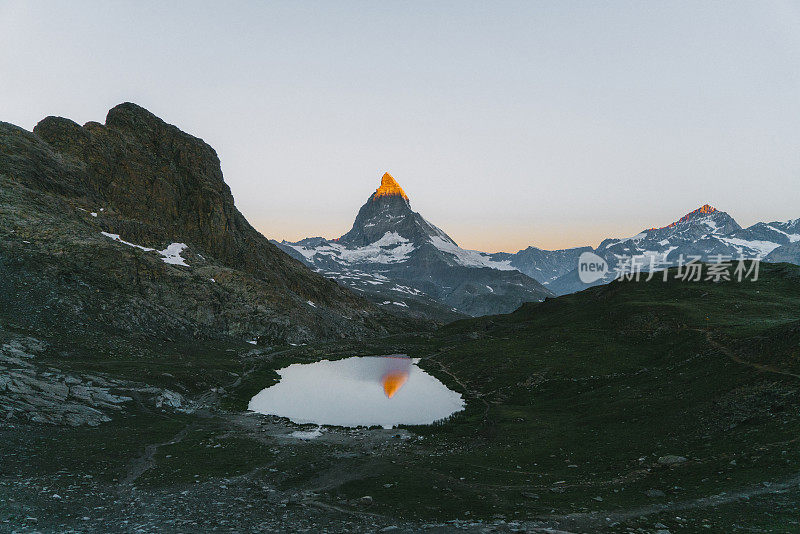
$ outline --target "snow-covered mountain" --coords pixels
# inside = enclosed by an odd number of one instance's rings
[[[382,177],[380,186],[360,209],[351,230],[338,239],[309,238],[296,242],[276,243],[284,250],[322,274],[335,279],[381,305],[409,314],[431,316],[446,320],[466,314],[473,316],[513,311],[525,301],[540,301],[553,294],[535,280],[516,269],[511,260],[490,254],[461,248],[443,231],[412,210],[408,197],[392,176],[387,173]]]
[[[583,252],[592,251],[592,248],[588,246],[557,250],[546,250],[531,246],[516,253],[495,253],[491,255],[492,261],[507,262],[512,267],[535,279],[545,286],[574,269],[578,263],[578,259]]]
[[[645,270],[675,265],[681,256],[686,261],[697,256],[704,262],[721,257],[759,259],[766,261],[800,263],[800,219],[781,222],[758,223],[743,229],[730,215],[707,204],[683,216],[666,226],[646,229],[628,238],[610,238],[603,240],[597,248],[581,247],[552,251],[531,247],[512,253],[491,253],[462,249],[443,231],[412,210],[408,197],[388,172],[382,177],[381,185],[360,209],[351,230],[338,239],[309,238],[293,243],[276,243],[284,250],[326,276],[333,278],[382,305],[403,309],[410,314],[432,316],[445,320],[464,314],[477,315],[510,311],[525,301],[539,300],[552,294],[562,295],[584,289],[588,286],[580,281],[577,272],[578,259],[582,253],[590,251],[605,259],[612,270],[621,262],[632,258]]]
[[[706,204],[665,227],[647,229],[632,237],[625,239],[605,239],[598,248],[603,254],[634,255],[649,252],[668,253],[672,256],[685,255],[698,255],[704,258],[717,254],[738,256],[743,255],[748,257],[765,256],[784,242],[790,242],[787,235],[782,235],[779,242],[768,239],[767,233],[765,229],[750,228],[745,230],[728,214]]]
[[[658,268],[675,263],[682,254],[686,260],[697,255],[704,261],[715,258],[719,255],[740,258],[760,258],[766,261],[800,263],[800,219],[783,222],[757,223],[744,229],[728,214],[706,204],[664,227],[646,229],[629,238],[610,238],[603,240],[596,249],[588,246],[559,250],[545,250],[530,246],[515,253],[494,253],[487,256],[491,261],[516,269],[536,280],[558,295],[575,292],[586,288],[577,275],[578,259],[583,252],[591,251],[605,259],[612,269],[622,260],[633,258],[647,270],[651,262],[659,263]]]
[[[753,259],[757,258],[767,261],[798,261],[798,252],[795,243],[800,242],[800,219],[784,222],[758,223],[744,229],[728,214],[706,204],[664,227],[647,229],[631,237],[623,239],[605,239],[593,252],[606,260],[612,269],[621,261],[634,257],[645,271],[652,266],[659,269],[676,264],[681,256],[686,261],[697,256],[703,261],[713,261],[721,257],[736,259],[742,258]],[[557,294],[564,294],[585,289],[586,285],[581,283],[577,275],[577,271],[573,270],[546,285]]]

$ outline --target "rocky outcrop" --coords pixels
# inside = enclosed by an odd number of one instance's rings
[[[171,242],[179,239],[228,266],[243,270],[306,298],[334,306],[365,307],[353,295],[329,281],[315,276],[280,252],[249,224],[235,206],[231,191],[223,179],[219,158],[211,146],[171,125],[136,104],[126,103],[109,110],[105,125],[91,122],[82,127],[68,119],[48,116],[35,127],[33,133],[53,148],[62,161],[84,171],[78,191],[103,202],[119,218],[109,221],[109,231],[133,242]]]
[[[36,358],[44,349],[46,344],[35,338],[19,338],[0,345],[0,421],[21,421],[70,426],[94,426],[110,421],[113,415],[123,411],[125,405],[133,400],[132,395],[136,395],[155,408],[167,407],[173,409],[182,408],[182,397],[175,392],[95,375],[81,375],[73,373],[65,373],[52,367],[42,366]]]
[[[95,321],[106,327],[163,336],[231,336],[281,343],[370,336],[405,327],[385,312],[331,280],[318,275],[277,248],[251,226],[235,206],[231,191],[224,181],[218,156],[212,147],[134,104],[124,103],[110,110],[104,124],[91,122],[81,126],[66,118],[47,117],[30,132],[6,123],[0,123],[0,234],[6,234],[0,241],[0,311],[19,318],[30,328],[46,320],[50,326],[78,328]],[[165,260],[172,249],[174,262],[166,264],[150,249],[161,250]],[[118,235],[115,241],[103,236]]]
[[[765,261],[776,263],[784,262],[789,263],[800,264],[800,241],[795,241],[781,246],[772,251],[770,254],[765,257]]]

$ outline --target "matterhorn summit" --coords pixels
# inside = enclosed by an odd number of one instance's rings
[[[432,239],[439,240],[457,248],[454,241],[441,230],[427,221],[419,214],[413,211],[408,197],[396,180],[387,172],[381,177],[381,184],[360,209],[351,230],[337,240],[346,246],[366,246],[376,242],[390,234],[396,235],[418,247],[431,242]]]
[[[380,186],[371,197],[373,201],[381,197],[388,196],[398,196],[408,201],[408,197],[393,177],[393,176],[386,171],[382,177]]]
[[[360,208],[351,229],[338,239],[308,238],[295,243],[283,242],[277,244],[290,254],[325,275],[334,278],[381,305],[402,313],[450,320],[459,314],[474,315],[511,312],[525,301],[539,301],[552,294],[537,281],[519,272],[506,261],[497,261],[488,254],[461,248],[442,230],[413,210],[409,197],[394,177],[386,171],[381,178],[380,185]]]

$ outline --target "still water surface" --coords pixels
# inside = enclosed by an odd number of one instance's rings
[[[439,381],[418,367],[413,359],[401,355],[371,357],[354,357],[332,361],[324,360],[309,364],[293,364],[277,371],[281,378],[278,383],[261,391],[250,400],[249,409],[259,413],[285,417],[296,423],[309,423],[350,427],[379,425],[388,428],[401,424],[429,424],[464,409],[464,402],[460,394],[450,390]]]

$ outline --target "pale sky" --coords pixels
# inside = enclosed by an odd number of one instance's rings
[[[468,249],[516,251],[529,245],[550,248],[598,244],[601,238],[630,236],[647,227],[662,226],[707,202],[731,214],[741,225],[800,217],[800,3],[796,2],[414,2],[37,2],[0,0],[0,119],[30,129],[45,115],[67,116],[79,123],[104,120],[108,108],[130,100],[214,146],[240,211],[268,237],[293,240],[308,236],[338,237],[349,229],[358,209],[378,185],[384,170],[392,173],[410,197],[413,208]]]

